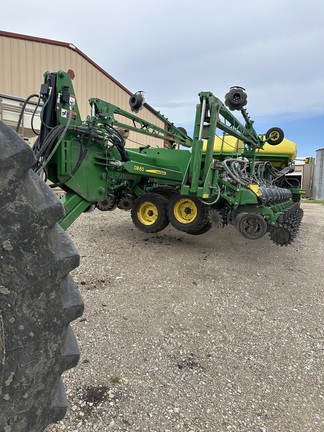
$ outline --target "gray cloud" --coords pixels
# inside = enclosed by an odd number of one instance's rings
[[[250,110],[253,117],[262,118],[269,115],[296,116],[324,115],[324,2],[320,0],[301,2],[289,0],[233,0],[229,2],[210,0],[165,0],[161,2],[153,2],[147,0],[110,2],[79,0],[76,4],[58,0],[53,8],[38,0],[31,3],[20,0],[13,0],[2,5],[0,25],[3,30],[71,42],[132,91],[144,88],[148,103],[177,123],[191,122],[199,91],[210,90],[221,99],[231,85],[241,85],[247,89]]]

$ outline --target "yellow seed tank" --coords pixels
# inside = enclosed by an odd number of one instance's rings
[[[278,168],[283,168],[291,161],[295,160],[297,156],[297,145],[292,141],[285,138],[279,145],[271,145],[265,142],[263,149],[257,149],[256,152],[258,159],[271,161],[274,166]],[[223,136],[216,136],[214,143],[214,152],[215,156],[226,157],[243,153],[244,145],[242,141],[230,135]],[[203,147],[203,151],[206,151],[207,145],[207,141],[205,141]]]

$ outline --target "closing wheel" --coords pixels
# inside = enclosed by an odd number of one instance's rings
[[[129,191],[125,189],[121,194],[118,200],[117,205],[118,208],[126,211],[131,210],[134,201],[134,197],[130,190]]]
[[[235,225],[239,232],[246,238],[251,240],[255,240],[260,238],[264,236],[268,229],[267,223],[261,214],[253,213],[241,213],[236,217],[235,221]]]
[[[270,230],[270,237],[273,242],[278,245],[282,246],[286,246],[292,243],[293,239],[292,233],[288,229],[284,227],[278,226],[279,227],[275,227]]]
[[[283,140],[284,138],[284,134],[283,130],[277,127],[273,127],[267,131],[266,136],[267,142],[271,145],[276,145],[280,144]]]
[[[198,231],[206,225],[208,221],[208,216],[209,210],[207,206],[200,201],[197,197],[193,197],[177,194],[170,198],[168,214],[170,222],[176,229],[187,232],[192,231]]]
[[[56,222],[64,215],[63,207],[53,192],[30,168],[35,162],[32,152],[23,140],[7,126],[0,122],[0,239],[1,256],[0,265],[0,430],[16,432],[41,432],[49,424],[62,419],[67,407],[67,403],[61,377],[62,372],[76,365],[80,356],[76,341],[69,323],[81,315],[83,310],[83,303],[76,285],[68,273],[79,264],[79,257],[68,236]]]
[[[236,110],[242,110],[243,108],[247,103],[247,95],[242,87],[236,86],[235,87],[231,87],[228,93],[226,93],[225,98],[225,104],[229,109],[233,111]]]
[[[141,110],[145,102],[144,93],[141,91],[139,91],[130,97],[129,102],[130,107],[133,112],[138,113],[139,110]]]
[[[149,233],[155,233],[160,231],[167,227],[169,223],[167,212],[167,206],[168,202],[167,199],[158,194],[152,193],[143,195],[137,198],[134,203],[131,211],[131,215],[134,225],[142,231]]]
[[[97,202],[96,206],[99,210],[104,211],[112,211],[116,209],[117,205],[117,203],[114,195],[113,194],[109,194],[101,201]]]

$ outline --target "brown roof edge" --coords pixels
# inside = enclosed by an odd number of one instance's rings
[[[70,49],[78,54],[91,64],[123,90],[130,95],[133,93],[129,90],[113,77],[97,64],[90,58],[80,50],[73,44],[44,38],[37,37],[21,34],[14,33],[0,30],[0,35],[5,37],[25,40],[33,42],[48,44],[59,46]],[[156,110],[146,103],[145,102],[145,107],[155,115],[158,115],[158,112]]]

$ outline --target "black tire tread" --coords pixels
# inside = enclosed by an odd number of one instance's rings
[[[174,227],[180,231],[189,233],[194,235],[195,233],[199,234],[201,230],[208,227],[209,215],[209,210],[208,206],[202,203],[198,198],[194,197],[188,197],[196,204],[198,213],[196,219],[189,223],[182,223],[178,220],[174,214],[174,207],[179,199],[181,199],[185,196],[178,194],[176,194],[171,197],[169,204],[168,213],[169,219],[171,223]]]
[[[142,195],[136,199],[131,210],[131,214],[132,220],[135,226],[142,231],[148,233],[156,233],[161,231],[167,227],[169,223],[167,212],[168,200],[163,196],[156,193],[150,193],[148,194]],[[139,207],[143,201],[151,201],[158,209],[158,217],[155,223],[151,225],[145,225],[141,223],[137,216],[137,212]]]
[[[206,219],[202,224],[202,226],[197,228],[193,230],[188,230],[184,232],[187,232],[188,234],[195,235],[201,235],[207,233],[212,227],[212,222],[208,219]]]
[[[65,214],[62,207],[52,190],[29,169],[35,162],[31,149],[15,132],[0,122],[0,202],[2,208],[0,230],[0,379],[0,430],[9,430],[13,432],[41,432],[49,424],[62,419],[67,409],[67,403],[61,376],[63,371],[76,365],[79,358],[77,343],[69,323],[83,313],[83,302],[76,286],[69,272],[79,264],[79,256],[69,237],[56,222]]]

